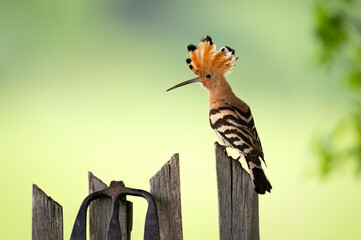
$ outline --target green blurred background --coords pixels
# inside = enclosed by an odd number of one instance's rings
[[[317,160],[313,151],[313,139],[335,127],[353,108],[352,97],[340,79],[342,71],[328,71],[317,68],[317,41],[314,35],[314,1],[219,1],[214,3],[207,1],[123,1],[119,0],[97,1],[91,0],[63,1],[34,0],[30,1],[2,1],[0,8],[0,184],[2,195],[0,199],[0,239],[31,239],[31,192],[33,182],[64,207],[64,239],[68,239],[81,201],[87,194],[87,171],[91,171],[108,184],[112,180],[122,180],[130,187],[148,189],[148,181],[175,152],[180,154],[183,225],[185,239],[218,239],[218,218],[214,150],[216,136],[209,126],[207,92],[195,84],[166,94],[167,87],[194,77],[184,61],[187,57],[186,44],[197,43],[206,34],[212,36],[218,48],[226,44],[234,48],[239,59],[234,72],[227,77],[235,93],[251,106],[268,164],[267,172],[274,188],[272,193],[260,197],[260,230],[262,239],[361,239],[360,183],[349,164],[325,179],[318,177]],[[146,202],[131,197],[135,208],[133,239],[142,239]]]

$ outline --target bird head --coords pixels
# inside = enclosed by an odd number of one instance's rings
[[[185,59],[189,67],[197,77],[193,79],[180,83],[168,89],[167,91],[192,83],[196,82],[200,82],[202,86],[209,90],[217,86],[220,81],[225,81],[224,76],[231,73],[233,70],[235,65],[234,64],[238,58],[234,56],[235,51],[231,48],[227,46],[222,47],[216,53],[216,46],[213,41],[211,37],[207,35],[206,37],[202,38],[201,42],[199,43],[198,47],[192,44],[188,45],[187,48],[191,58]]]

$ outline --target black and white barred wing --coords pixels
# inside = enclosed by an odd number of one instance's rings
[[[259,138],[254,126],[254,123],[252,115],[250,111],[243,113],[238,109],[230,105],[225,106],[210,110],[210,122],[211,126],[217,134],[220,140],[224,145],[232,147],[236,149],[244,155],[249,156],[251,155],[255,157],[259,156],[263,157],[262,148],[260,144]]]

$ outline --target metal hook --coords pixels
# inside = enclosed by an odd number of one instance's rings
[[[119,200],[123,198],[127,195],[142,197],[146,199],[148,203],[148,206],[145,224],[144,236],[144,240],[160,240],[159,229],[159,223],[156,205],[153,198],[151,194],[143,190],[127,188],[122,181],[112,181],[110,185],[107,189],[101,191],[95,192],[87,196],[83,201],[80,208],[76,218],[70,240],[86,240],[86,219],[87,209],[91,201],[103,197],[107,197],[112,199],[112,208],[110,221],[107,229],[106,240],[122,240],[120,226],[118,217],[119,211]]]

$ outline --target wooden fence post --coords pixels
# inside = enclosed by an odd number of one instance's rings
[[[239,162],[228,156],[224,148],[215,142],[216,166],[218,194],[219,216],[219,240],[259,240],[258,195],[254,190],[248,173],[244,170]],[[179,166],[179,154],[174,154],[170,160],[150,179],[150,192],[153,196],[157,206],[160,230],[160,240],[183,240],[182,225],[181,202]],[[63,224],[62,207],[48,196],[34,184],[33,191],[32,240],[63,240]],[[90,240],[104,240],[110,216],[111,206],[111,199],[98,199],[90,204],[89,209]],[[119,219],[122,231],[122,239],[126,240],[130,240],[130,235],[132,228],[132,203],[125,200],[121,201]],[[90,171],[88,175],[89,185],[89,193],[106,189],[107,185],[97,178]]]
[[[33,184],[32,199],[32,240],[63,240],[63,213],[62,206],[56,202],[51,198],[44,193],[37,185]]]
[[[90,240],[104,240],[107,232],[107,227],[110,219],[112,206],[112,202],[110,198],[102,198],[94,200],[90,205],[89,208],[89,224]],[[122,235],[122,240],[130,240],[131,238],[133,207],[132,202],[121,199],[119,209],[119,219]],[[108,188],[106,187],[108,186],[90,172],[88,172],[89,194],[98,191]]]
[[[239,161],[235,160],[228,156],[225,148],[220,145],[216,142],[215,147],[217,179],[219,216],[219,230],[220,240],[259,240],[259,224],[258,201],[258,195],[254,189],[249,175],[242,167]]]
[[[157,206],[157,210],[159,219],[160,235],[161,240],[183,240],[182,225],[181,202],[180,184],[179,163],[179,154],[174,154],[170,160],[150,179],[150,192],[154,198]]]

